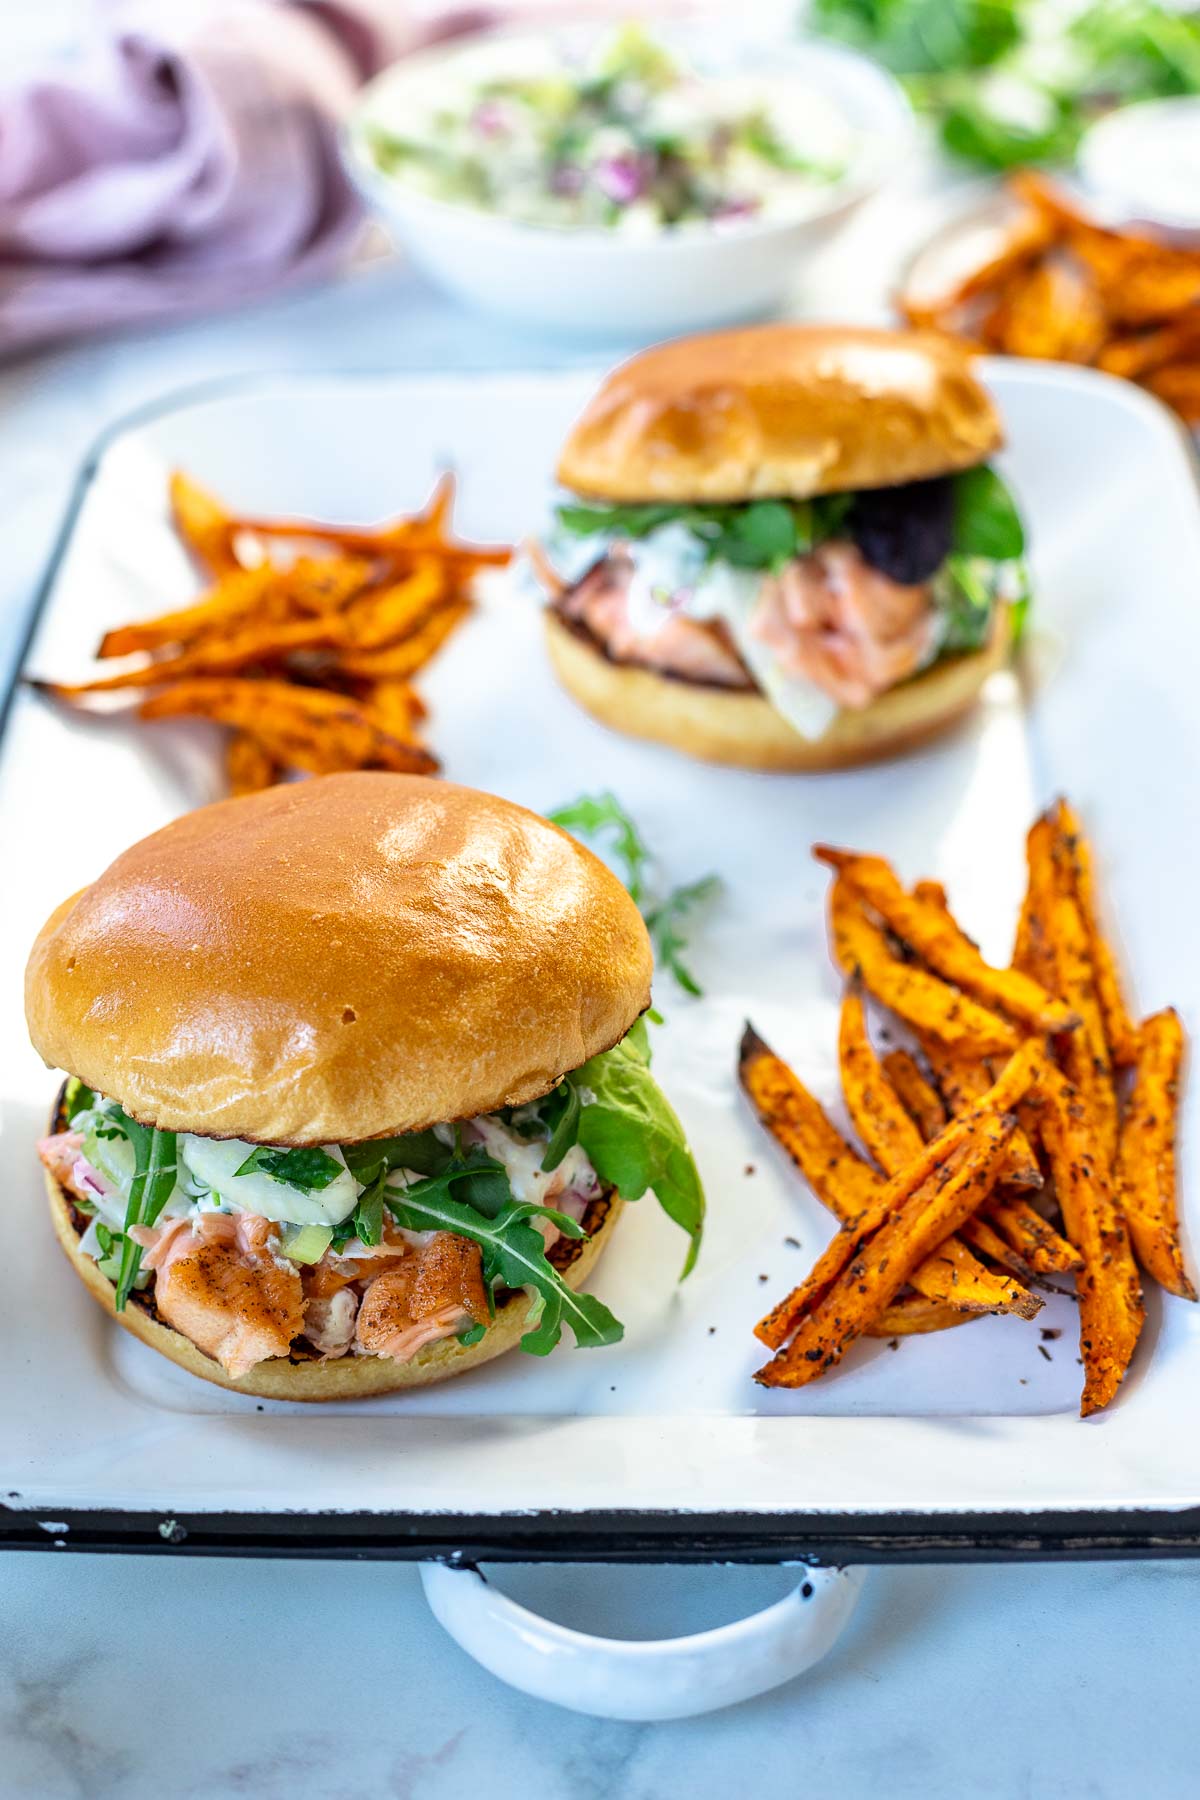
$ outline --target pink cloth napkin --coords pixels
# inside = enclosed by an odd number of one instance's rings
[[[360,81],[410,47],[489,21],[483,8],[423,15],[398,0],[350,0],[310,5],[303,0],[145,0],[99,8],[92,37],[71,63],[26,85],[0,91],[0,355],[87,331],[179,316],[236,302],[326,273],[345,256],[361,223],[360,207],[339,163],[335,125]]]

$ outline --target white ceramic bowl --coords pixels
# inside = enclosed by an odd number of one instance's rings
[[[820,193],[804,216],[688,224],[636,238],[607,230],[535,226],[425,194],[401,177],[382,173],[371,153],[367,136],[373,122],[395,128],[407,98],[454,59],[502,56],[507,69],[526,43],[532,54],[545,56],[545,40],[508,32],[468,39],[417,54],[383,72],[364,89],[344,134],[345,163],[356,186],[420,267],[436,282],[470,305],[533,327],[573,336],[614,337],[679,332],[762,315],[777,306],[802,264],[867,196],[878,189],[907,155],[913,139],[913,114],[893,77],[864,57],[833,46],[808,42],[755,44],[713,26],[656,30],[654,36],[697,70],[782,75],[795,80],[798,99],[815,88],[844,115],[858,141],[845,176]]]

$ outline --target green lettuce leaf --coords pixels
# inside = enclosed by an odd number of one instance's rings
[[[1013,561],[1023,557],[1025,550],[1025,535],[1020,515],[1012,495],[1000,477],[989,466],[983,465],[956,475],[953,487],[954,517],[954,548],[959,554],[989,559],[998,562]]]
[[[667,1215],[687,1233],[691,1241],[681,1278],[694,1268],[702,1234],[705,1211],[704,1189],[681,1123],[650,1073],[648,1048],[643,1025],[611,1050],[590,1060],[567,1079],[583,1091],[577,1139],[603,1182],[615,1187],[623,1200],[636,1200],[651,1190]]]

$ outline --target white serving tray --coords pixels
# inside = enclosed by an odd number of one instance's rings
[[[656,1069],[685,1121],[708,1186],[711,1219],[697,1272],[676,1286],[685,1243],[649,1200],[630,1211],[593,1284],[628,1326],[622,1346],[537,1360],[517,1355],[443,1388],[325,1409],[260,1403],[193,1380],[107,1323],[63,1262],[47,1225],[34,1150],[56,1086],[25,1040],[20,981],[27,946],[54,903],[92,878],[126,844],[221,790],[216,734],[197,724],[137,728],[68,717],[23,690],[15,694],[0,757],[0,817],[7,860],[0,996],[0,1077],[7,1186],[6,1254],[1,1265],[0,1538],[38,1537],[37,1523],[73,1523],[76,1541],[123,1542],[168,1517],[195,1543],[536,1555],[1022,1554],[1200,1543],[1200,1312],[1152,1292],[1146,1333],[1122,1396],[1105,1415],[1081,1423],[1074,1305],[1052,1297],[1038,1324],[1063,1329],[1041,1355],[1039,1327],[993,1318],[949,1335],[858,1347],[843,1367],[801,1394],[768,1394],[749,1380],[763,1356],[750,1331],[768,1302],[801,1275],[830,1234],[831,1221],[748,1112],[733,1071],[746,1017],[833,1103],[838,984],[824,940],[825,876],[807,854],[817,838],[884,852],[909,876],[938,875],[987,951],[1005,956],[1023,879],[1023,832],[1039,806],[1065,789],[1091,828],[1138,1007],[1173,1003],[1200,1022],[1195,803],[1200,767],[1194,684],[1200,664],[1200,512],[1189,452],[1167,413],[1139,391],[1090,372],[995,361],[987,374],[1010,428],[1004,464],[1032,525],[1038,628],[1023,678],[997,676],[976,719],[948,740],[896,764],[821,778],[764,777],[704,767],[594,725],[552,683],[533,601],[501,581],[422,682],[447,776],[547,810],[583,791],[611,787],[637,818],[672,883],[717,870],[725,895],[694,938],[702,1001],[660,985]],[[460,472],[460,528],[484,540],[514,539],[546,516],[555,448],[592,383],[575,375],[318,380],[229,386],[137,417],[110,434],[89,467],[49,578],[26,668],[63,679],[84,668],[104,626],[184,600],[196,579],[166,519],[166,475],[179,464],[244,509],[365,521],[418,505],[442,465]],[[1200,1192],[1191,1178],[1195,1094],[1184,1117],[1184,1193],[1191,1239],[1200,1250]]]

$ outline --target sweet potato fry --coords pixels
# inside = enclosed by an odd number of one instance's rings
[[[1060,798],[1057,804],[1056,821],[1065,869],[1070,878],[1090,949],[1095,990],[1103,1020],[1104,1032],[1111,1058],[1118,1066],[1131,1066],[1138,1057],[1137,1033],[1125,1002],[1115,956],[1101,928],[1095,888],[1092,853],[1077,816],[1068,802]]]
[[[1072,1273],[1083,1267],[1083,1260],[1079,1252],[1058,1233],[1050,1223],[1020,1196],[1000,1189],[985,1209],[981,1219],[996,1229],[1020,1259],[1020,1266],[1037,1274]]]
[[[993,1202],[989,1201],[976,1216],[968,1220],[960,1227],[959,1236],[966,1245],[999,1269],[1007,1269],[1024,1284],[1034,1281],[1036,1272],[1020,1252],[1014,1248],[990,1221],[988,1216]]]
[[[1048,992],[1057,978],[1049,942],[1050,919],[1056,882],[1054,859],[1055,830],[1048,817],[1042,816],[1031,828],[1026,838],[1027,884],[1019,917],[1012,958],[1012,967],[1036,979]]]
[[[431,555],[418,558],[412,571],[399,580],[360,598],[344,613],[341,641],[354,653],[374,651],[402,640],[408,640],[429,621],[446,593],[445,577],[439,564]]]
[[[873,1169],[859,1158],[828,1119],[820,1105],[787,1066],[775,1056],[749,1025],[742,1039],[739,1073],[744,1088],[768,1130],[795,1161],[813,1191],[843,1225],[855,1221],[877,1199],[884,1185]],[[1003,1311],[1031,1317],[1041,1304],[1018,1285],[985,1269],[957,1240],[950,1238],[912,1274],[911,1283],[924,1297],[965,1312]]]
[[[848,976],[859,972],[867,989],[885,1006],[912,1025],[926,1029],[944,1041],[959,1044],[983,1054],[1013,1050],[1019,1037],[1012,1025],[944,981],[894,956],[885,933],[868,918],[848,880],[840,872],[833,883],[830,901],[830,921],[835,958]]]
[[[878,1175],[849,1145],[829,1120],[820,1104],[789,1068],[747,1023],[739,1050],[739,1079],[764,1125],[793,1161],[819,1200],[842,1222],[859,1217],[875,1199],[881,1185]]]
[[[379,649],[338,653],[337,665],[345,674],[368,679],[386,678],[390,679],[409,678],[424,666],[469,613],[472,607],[468,601],[454,600],[441,604],[418,630],[400,643]]]
[[[1147,1018],[1141,1026],[1134,1082],[1122,1127],[1117,1165],[1117,1199],[1142,1268],[1166,1290],[1188,1300],[1196,1300],[1197,1292],[1185,1268],[1177,1216],[1175,1143],[1179,1085],[1184,1049],[1183,1027],[1175,1010],[1169,1007]]]
[[[406,741],[413,739],[417,725],[426,715],[426,707],[414,688],[405,680],[382,680],[367,684],[361,701],[386,730]]]
[[[286,683],[229,678],[203,677],[179,682],[142,702],[139,715],[144,718],[201,717],[251,732],[274,758],[284,764],[316,774],[354,768],[380,767],[408,773],[432,773],[438,765],[430,753],[383,730],[359,703],[346,696]]]
[[[1047,924],[1047,948],[1054,967],[1054,988],[1080,1017],[1079,1029],[1060,1041],[1060,1056],[1066,1073],[1092,1117],[1096,1151],[1107,1179],[1111,1177],[1117,1147],[1118,1125],[1117,1098],[1092,952],[1092,943],[1077,895],[1068,840],[1055,809],[1050,816],[1053,835],[1052,855],[1055,881]]]
[[[1168,365],[1200,358],[1200,309],[1192,309],[1162,325],[1112,338],[1098,354],[1097,366],[1109,373],[1131,380],[1141,379]]]
[[[920,1155],[925,1141],[891,1086],[868,1038],[860,990],[853,985],[844,996],[839,1037],[839,1058],[843,1088],[848,1110],[862,1143],[888,1176],[895,1176]],[[925,1294],[939,1280],[948,1281],[956,1304],[962,1307],[1022,1312],[1028,1297],[1017,1290],[1012,1282],[987,1270],[957,1238],[951,1238],[940,1246],[924,1272],[926,1278],[917,1283]]]
[[[1010,1060],[983,1103],[964,1119],[952,1121],[902,1170],[879,1188],[866,1209],[850,1221],[807,1279],[772,1310],[756,1329],[757,1336],[774,1349],[784,1342],[800,1317],[820,1300],[845,1265],[837,1259],[847,1239],[867,1238],[895,1213],[899,1213],[922,1184],[943,1172],[981,1121],[993,1119],[1002,1109],[1005,1113],[1040,1080],[1046,1058],[1040,1046],[1029,1041]],[[953,1234],[955,1227],[948,1227],[931,1248]],[[914,1268],[925,1263],[924,1256],[906,1270],[906,1281]],[[1039,1304],[1032,1295],[1025,1297],[1034,1312]]]
[[[233,550],[233,538],[236,522],[211,493],[180,470],[172,472],[169,483],[169,499],[173,521],[180,536],[202,568],[211,575],[221,576],[237,569],[239,565]]]
[[[253,616],[261,609],[279,578],[269,566],[264,565],[250,570],[235,569],[223,575],[200,600],[187,607],[150,620],[136,622],[108,631],[101,641],[96,655],[104,659],[153,650],[175,644],[186,644],[209,628],[234,626]]]
[[[1109,319],[1100,295],[1084,271],[1066,258],[1054,255],[1046,260],[1017,272],[1007,283],[1000,303],[987,322],[986,341],[1007,353],[1023,357],[1086,364],[1092,362],[1106,339]]]
[[[887,1174],[893,1174],[919,1154],[924,1141],[886,1077],[868,1037],[860,984],[855,978],[846,989],[841,1009],[839,1035],[839,1065],[843,1092],[850,1118],[866,1150]]]
[[[1114,1201],[1109,1173],[1097,1151],[1093,1120],[1076,1089],[1055,1069],[1047,1069],[1041,1084],[1043,1121],[1042,1134],[1050,1160],[1057,1197],[1069,1239],[1082,1256],[1084,1266],[1076,1281],[1080,1310],[1080,1341],[1085,1373],[1081,1412],[1084,1417],[1108,1404],[1117,1391],[1131,1359],[1144,1319],[1140,1279],[1124,1221]]]
[[[882,1058],[882,1066],[894,1091],[925,1141],[935,1136],[945,1124],[947,1115],[941,1098],[919,1067],[914,1057],[904,1049],[893,1049]]]
[[[895,934],[932,969],[988,1006],[1041,1031],[1065,1032],[1078,1023],[1071,1010],[1024,975],[990,966],[943,905],[931,898],[927,887],[921,896],[907,893],[889,864],[882,858],[857,854],[825,846],[815,846],[814,855],[836,871]]]
[[[280,767],[258,740],[246,732],[237,732],[230,740],[226,749],[226,768],[231,796],[235,797],[264,790],[280,779]]]
[[[865,1331],[864,1336],[884,1339],[932,1333],[968,1323],[985,1315],[978,1312],[964,1312],[914,1292],[899,1295]]]
[[[953,1116],[959,1116],[969,1110],[991,1086],[991,1077],[981,1060],[944,1044],[930,1034],[918,1034],[922,1050],[937,1082],[948,1112]],[[1012,1134],[1002,1179],[1011,1186],[1036,1190],[1042,1187],[1043,1179],[1034,1151],[1019,1124]]]
[[[288,568],[279,572],[278,580],[292,611],[304,614],[326,614],[337,613],[370,585],[375,575],[375,564],[362,557],[336,556],[332,557],[300,557]]]
[[[136,668],[54,689],[60,698],[74,698],[102,692],[157,687],[189,677],[234,674],[247,667],[277,662],[288,654],[337,644],[342,634],[339,617],[323,614],[284,621],[250,620],[225,633],[209,632],[177,655],[155,659]]]
[[[794,1314],[795,1335],[755,1377],[761,1385],[795,1387],[806,1385],[840,1361],[854,1340],[865,1332],[891,1303],[912,1272],[948,1234],[952,1233],[976,1211],[994,1183],[998,1166],[1014,1122],[1011,1116],[988,1115],[963,1128],[965,1134],[954,1150],[901,1201],[897,1201],[874,1231],[843,1231],[817,1267],[822,1272]],[[757,1334],[767,1340],[762,1322]]]

